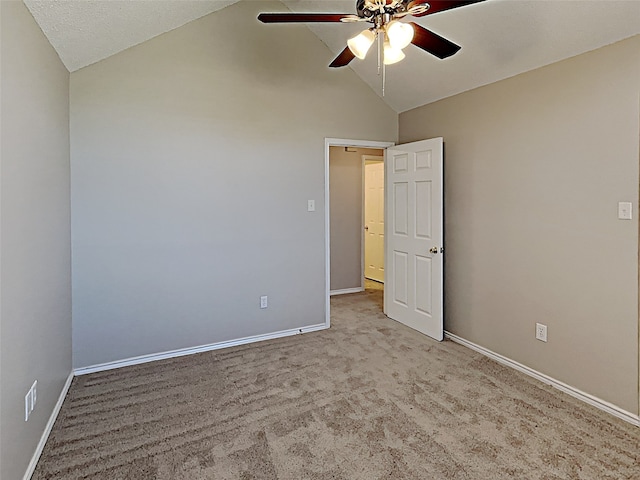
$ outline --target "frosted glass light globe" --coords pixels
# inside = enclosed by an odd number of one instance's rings
[[[365,30],[353,38],[352,38],[347,41],[347,44],[352,53],[359,59],[364,59],[369,49],[375,40],[376,36],[374,32],[370,30]]]
[[[388,41],[384,41],[384,65],[390,65],[398,62],[405,58],[405,54],[403,53],[401,49],[394,48]]]
[[[414,30],[412,25],[395,20],[392,20],[386,27],[386,33],[392,47],[396,49],[403,49],[411,43],[414,35]]]

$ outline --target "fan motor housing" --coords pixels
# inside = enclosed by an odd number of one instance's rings
[[[403,8],[410,0],[356,0],[356,9],[357,15],[361,18],[370,18],[375,16],[380,13],[379,9],[381,5],[385,6],[385,13],[392,14],[405,9]]]
[[[374,14],[367,8],[366,7],[366,0],[356,0],[356,11],[358,16],[362,18],[368,18],[372,16]]]

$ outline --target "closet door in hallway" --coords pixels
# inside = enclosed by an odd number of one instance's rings
[[[384,282],[384,161],[365,160],[364,165],[364,214],[365,218],[364,233],[364,257],[365,263],[364,274],[366,278],[380,282]]]

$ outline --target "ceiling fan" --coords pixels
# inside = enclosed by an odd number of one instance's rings
[[[480,2],[485,0],[356,0],[356,14],[340,13],[261,13],[257,19],[264,23],[308,23],[367,22],[373,25],[347,41],[347,47],[328,65],[333,68],[346,66],[355,58],[364,59],[371,45],[378,39],[379,51],[378,59],[386,66],[404,59],[405,55],[402,51],[410,43],[441,59],[447,58],[459,51],[461,47],[414,22],[403,22],[399,20],[406,16],[420,17]]]

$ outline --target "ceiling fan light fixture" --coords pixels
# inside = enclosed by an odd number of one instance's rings
[[[411,24],[401,22],[397,20],[393,20],[386,25],[386,34],[392,47],[396,49],[402,49],[409,45],[413,39],[414,35],[414,30]]]
[[[385,40],[384,45],[384,64],[387,65],[395,64],[405,58],[405,54],[403,53],[401,49],[395,48],[392,46],[388,40]]]
[[[347,44],[352,53],[359,59],[364,59],[369,49],[374,42],[377,35],[371,30],[368,29],[361,32],[361,33],[347,41]]]

